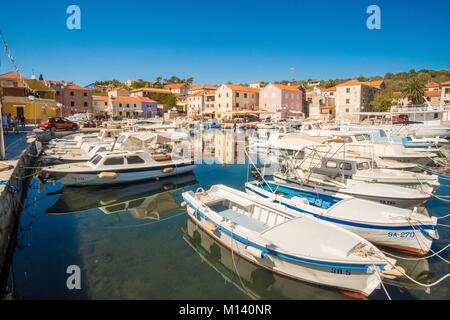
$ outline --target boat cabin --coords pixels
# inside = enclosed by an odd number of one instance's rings
[[[315,174],[316,173],[322,174],[333,177],[343,177],[341,176],[349,177],[353,176],[358,171],[375,169],[377,166],[375,162],[368,158],[356,158],[346,159],[333,157],[323,157],[318,167],[314,169]]]

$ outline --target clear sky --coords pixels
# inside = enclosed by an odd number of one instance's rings
[[[258,80],[272,81],[292,78],[289,69],[294,66],[296,79],[351,77],[361,75],[382,75],[387,72],[406,71],[413,68],[450,69],[450,0],[444,0],[341,0],[316,0],[312,1],[290,0],[229,0],[225,1],[205,0],[130,0],[124,1],[45,0],[41,1],[3,1],[0,10],[0,27],[23,74],[29,76],[34,68],[36,76],[42,73],[46,79],[73,81],[85,85],[96,80],[115,78],[122,81],[138,78],[150,80],[157,76],[168,77],[172,75],[183,77],[193,76],[196,83],[247,82]],[[81,30],[68,30],[66,26],[66,9],[71,3],[81,7]],[[381,7],[382,30],[368,30],[366,9],[372,3]],[[11,71],[11,66],[2,49],[0,73]]]

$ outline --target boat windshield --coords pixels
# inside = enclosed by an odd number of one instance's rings
[[[357,169],[360,170],[368,170],[370,169],[370,165],[369,162],[362,162],[357,164]]]
[[[92,165],[97,165],[100,161],[102,158],[101,156],[97,154],[97,155],[94,156],[90,161],[90,163],[94,164]]]
[[[357,134],[359,135],[355,135],[355,138],[358,142],[370,140],[370,135],[366,134]]]
[[[120,135],[116,142],[120,144],[123,143],[127,136],[125,135]]]

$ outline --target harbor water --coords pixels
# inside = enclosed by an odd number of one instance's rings
[[[210,150],[215,162],[211,164],[200,163],[192,174],[136,184],[111,187],[62,188],[59,184],[41,184],[38,179],[33,179],[23,206],[9,281],[16,299],[257,299],[352,299],[337,290],[288,279],[258,267],[242,259],[217,243],[190,221],[181,205],[183,192],[201,187],[206,189],[215,184],[223,184],[242,190],[245,182],[252,179],[248,163],[235,163],[236,152],[235,148],[241,137],[235,133],[216,130],[201,142],[203,150]],[[450,299],[450,290],[445,281],[429,289],[421,287],[406,279],[386,280],[386,288],[392,299]],[[428,260],[406,260],[398,262],[411,276],[423,283],[430,283],[443,276],[448,271],[448,264],[436,256]],[[67,268],[73,265],[81,268],[81,289],[69,290],[66,283],[68,277]],[[448,204],[437,199],[432,199],[426,204],[430,215],[441,216],[448,214]],[[434,242],[432,249],[437,251],[449,243],[449,228],[439,227],[440,239]],[[440,195],[450,195],[450,180],[441,180]],[[386,295],[381,288],[371,295],[369,299],[387,299]],[[448,261],[449,255],[445,250],[441,256]],[[394,251],[389,251],[397,255],[402,255]]]

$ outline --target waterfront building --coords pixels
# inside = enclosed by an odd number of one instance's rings
[[[440,105],[450,105],[450,81],[448,81],[441,84],[441,90]]]
[[[272,113],[272,119],[286,119],[290,115],[297,113],[301,113],[303,109],[303,93],[300,91],[298,86],[293,86],[274,83],[270,83],[261,90],[259,94],[259,107]]]
[[[60,110],[61,114],[59,115],[66,117],[72,115],[76,113],[85,113],[93,111],[92,104],[92,91],[84,87],[78,85],[72,82],[58,81],[44,81],[47,85],[54,89],[56,93],[56,101],[62,105]]]
[[[168,84],[164,85],[164,89],[169,90],[174,94],[179,95],[187,95],[188,93],[189,85],[184,83],[179,83],[177,84]]]
[[[190,118],[197,118],[206,116],[213,117],[215,112],[215,94],[216,90],[204,90],[200,91],[195,91],[195,93],[187,95],[187,116]]]
[[[0,95],[2,106],[2,112],[17,117],[24,116],[28,121],[37,123],[40,119],[57,116],[57,110],[56,91],[52,88],[46,85],[43,81],[21,77],[21,75],[15,72],[9,72],[4,74],[0,75]]]
[[[375,94],[381,90],[384,86],[384,81],[375,81],[363,82],[356,80],[350,80],[336,86],[335,102],[336,110],[336,117],[338,120],[359,121],[361,112],[366,112],[370,111],[370,103],[374,98]]]
[[[258,110],[259,98],[259,89],[252,88],[238,84],[222,84],[217,90],[215,94],[215,112],[217,117],[230,120],[237,116],[242,116],[245,112]]]

